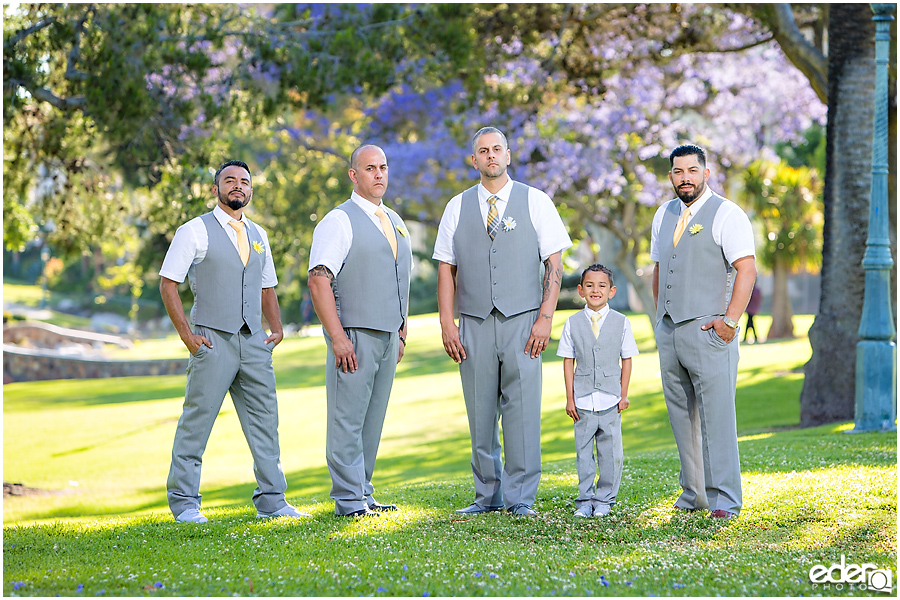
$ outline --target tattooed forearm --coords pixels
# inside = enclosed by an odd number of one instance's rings
[[[330,281],[334,281],[334,276],[330,270],[326,266],[322,265],[318,265],[309,271],[309,277],[327,277]]]
[[[563,273],[562,264],[554,264],[549,258],[544,262],[545,268],[543,287],[542,302],[552,298],[554,293],[558,295],[561,285]]]

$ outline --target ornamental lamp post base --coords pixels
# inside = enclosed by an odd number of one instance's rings
[[[892,341],[874,340],[865,340],[857,344],[855,426],[849,433],[857,433],[887,431],[896,431],[896,407],[897,395],[896,364],[897,358],[896,343]],[[893,391],[885,393],[885,389]]]

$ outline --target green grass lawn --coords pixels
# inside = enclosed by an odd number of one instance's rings
[[[809,567],[841,560],[896,569],[896,434],[845,435],[848,424],[798,431],[802,366],[811,355],[807,339],[742,346],[737,406],[745,500],[740,518],[728,524],[670,509],[678,493],[678,460],[667,419],[649,321],[643,315],[631,316],[641,355],[635,358],[630,408],[623,415],[625,468],[619,502],[607,519],[576,521],[571,517],[577,492],[571,420],[565,415],[561,360],[555,357],[555,343],[545,356],[542,421],[543,478],[536,505],[541,518],[520,520],[497,514],[459,518],[452,511],[472,501],[469,436],[457,367],[443,352],[436,315],[411,319],[407,354],[398,370],[376,468],[376,498],[400,504],[403,512],[360,522],[334,517],[324,456],[324,344],[321,338],[291,338],[275,350],[282,454],[290,501],[315,517],[311,520],[258,522],[254,517],[252,464],[232,404],[226,399],[207,448],[201,487],[206,526],[175,525],[167,509],[164,490],[174,432],[183,399],[185,376],[21,383],[4,386],[4,480],[48,491],[44,494],[4,499],[4,593],[24,595],[568,595],[845,595],[865,592],[811,587]],[[155,356],[184,355],[183,345],[175,337],[133,351]],[[796,317],[797,331],[804,335],[813,318]],[[559,312],[554,321],[556,339],[569,312]]]

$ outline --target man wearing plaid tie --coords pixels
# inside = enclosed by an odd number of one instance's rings
[[[326,458],[332,481],[331,495],[335,503],[335,514],[342,516],[367,517],[378,516],[380,511],[397,511],[396,505],[376,502],[372,478],[385,415],[397,365],[403,357],[406,340],[408,295],[412,256],[408,230],[399,215],[381,201],[388,187],[388,165],[384,152],[378,146],[364,145],[352,152],[348,174],[353,186],[351,197],[326,215],[315,228],[309,262],[309,287],[313,303],[324,330],[327,348],[326,377],[327,414]]]
[[[756,277],[754,236],[749,219],[737,205],[712,192],[707,183],[709,176],[704,150],[694,145],[681,145],[671,153],[669,178],[678,196],[659,208],[652,223],[651,258],[655,263],[652,286],[657,305],[656,337],[665,399],[681,463],[679,481],[683,490],[674,508],[692,511],[708,509],[713,518],[733,518],[739,514],[742,504],[739,455],[736,429],[735,400],[738,357],[737,322],[748,303]]]
[[[286,482],[280,462],[277,404],[272,352],[283,338],[279,305],[274,289],[277,279],[266,233],[242,213],[253,197],[249,167],[241,161],[226,161],[215,174],[212,192],[219,201],[213,210],[178,227],[160,271],[160,294],[170,317],[189,353],[184,408],[176,430],[167,488],[169,507],[178,522],[206,523],[207,519],[200,511],[201,496],[199,492],[202,456],[225,395],[229,391],[254,461],[254,471],[258,485],[252,497],[259,517],[307,517],[285,501]],[[186,319],[177,288],[187,275],[195,299],[191,314],[193,330]],[[262,327],[263,315],[272,331],[268,337]]]
[[[552,200],[544,192],[512,180],[506,172],[512,158],[505,135],[494,127],[485,127],[476,133],[472,142],[472,165],[480,172],[481,182],[450,200],[441,219],[433,257],[438,263],[438,300],[444,349],[459,366],[472,443],[472,466],[475,489],[474,503],[455,512],[474,514],[505,509],[512,515],[536,516],[533,507],[541,474],[540,425],[542,351],[546,350],[562,277],[561,252],[572,244]],[[501,450],[498,417],[503,423],[505,464],[501,466]],[[454,300],[458,304],[459,326],[455,323]]]

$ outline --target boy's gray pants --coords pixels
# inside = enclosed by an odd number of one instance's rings
[[[621,416],[616,405],[606,410],[597,412],[578,409],[580,420],[574,423],[576,450],[576,466],[579,479],[579,495],[576,501],[576,509],[586,503],[592,504],[595,508],[600,505],[611,506],[615,504],[623,469],[623,451],[621,431]]]

